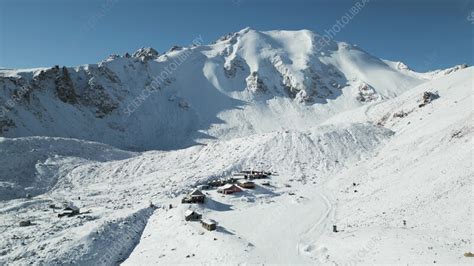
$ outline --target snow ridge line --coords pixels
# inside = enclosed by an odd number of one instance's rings
[[[143,232],[150,218],[156,210],[156,207],[151,206],[146,208],[141,209],[134,213],[126,217],[112,220],[112,222],[107,222],[100,227],[97,231],[98,236],[96,237],[90,236],[92,241],[92,246],[91,251],[98,250],[102,250],[103,252],[91,254],[88,256],[82,256],[80,260],[75,262],[76,263],[87,265],[91,263],[95,265],[116,265],[126,260],[139,243]]]

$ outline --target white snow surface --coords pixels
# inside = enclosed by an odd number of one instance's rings
[[[322,50],[314,49],[319,36],[309,31],[258,31],[247,29],[225,36],[213,44],[176,49],[160,55],[151,49],[142,49],[133,56],[112,56],[100,64],[69,68],[47,68],[27,70],[0,69],[0,98],[3,105],[23,88],[30,88],[29,93],[16,99],[0,121],[0,200],[0,265],[45,265],[68,264],[91,265],[246,264],[413,264],[417,263],[468,264],[473,262],[463,254],[473,250],[472,165],[474,67],[462,67],[417,74],[402,63],[381,60],[350,44],[333,42]],[[244,169],[256,169],[274,172],[270,179],[256,180],[256,188],[229,195],[221,195],[214,189],[202,191],[207,195],[205,204],[181,204],[181,198],[197,186]],[[186,60],[128,117],[123,111],[169,63],[186,52]],[[197,221],[184,221],[184,213],[191,208],[217,223],[217,231],[206,231]],[[62,206],[79,206],[81,214],[71,217],[58,217]],[[424,92],[431,92],[439,97],[420,107]],[[31,226],[19,227],[19,221],[31,220]],[[334,224],[339,232],[331,231]]]

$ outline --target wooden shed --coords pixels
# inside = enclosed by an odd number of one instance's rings
[[[255,188],[255,183],[251,181],[241,181],[243,182],[239,182],[238,185],[243,188],[251,189]]]
[[[202,217],[203,216],[199,213],[195,211],[191,210],[186,210],[184,214],[186,222],[187,221],[197,221],[201,219]]]
[[[211,231],[216,230],[217,226],[216,222],[212,221],[213,220],[209,220],[205,219],[207,220],[201,220],[201,223],[202,227],[209,231]]]
[[[182,199],[182,203],[204,203],[205,199],[205,195],[198,189],[195,189],[185,197]]]

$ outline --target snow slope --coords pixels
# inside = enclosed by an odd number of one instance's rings
[[[47,168],[59,178],[45,193],[30,199],[21,198],[1,202],[0,211],[2,226],[1,260],[6,263],[83,263],[101,261],[106,264],[122,262],[127,265],[158,263],[338,263],[430,263],[434,261],[445,263],[468,263],[463,255],[472,245],[470,218],[472,214],[471,195],[472,181],[472,97],[471,92],[473,68],[469,68],[413,89],[392,100],[353,111],[355,124],[348,123],[349,116],[342,114],[326,125],[305,130],[292,130],[260,134],[172,151],[151,151],[133,155],[117,151],[109,161],[91,160],[63,172],[54,167]],[[182,205],[179,198],[195,185],[214,178],[230,175],[232,171],[252,167],[278,172],[270,179],[271,187],[258,185],[256,190],[247,190],[235,196],[223,196],[209,190],[206,204],[199,206]],[[187,208],[198,209],[206,217],[218,221],[218,231],[205,232],[197,223],[184,221],[183,214]],[[46,206],[62,201],[73,202],[83,210],[92,211],[77,217],[57,218],[56,211]],[[418,101],[426,90],[437,90],[440,97],[424,107],[418,107]],[[16,222],[30,218],[35,224],[29,227],[17,227]],[[403,118],[392,116],[402,110],[412,111]],[[63,139],[47,139],[52,147]],[[338,225],[339,233],[331,233],[332,224]],[[4,145],[6,151],[16,148],[11,145]],[[159,209],[147,207],[152,201]]]
[[[321,36],[307,30],[295,31],[273,31],[261,32],[247,28],[223,37],[212,44],[170,49],[166,54],[160,54],[151,48],[141,49],[132,55],[111,56],[100,63],[75,67],[59,67],[23,70],[0,70],[0,134],[6,137],[45,136],[76,138],[106,143],[126,150],[173,149],[187,147],[198,142],[204,143],[213,138],[226,139],[290,128],[307,128],[342,111],[352,109],[361,105],[395,96],[434,77],[434,74],[419,73],[395,66],[395,62],[381,60],[348,43],[332,42],[321,50],[318,45]]]
[[[0,208],[1,220],[5,222],[3,236],[6,240],[0,248],[5,255],[5,262],[30,263],[62,263],[81,262],[88,258],[99,259],[101,253],[94,249],[95,241],[103,241],[110,232],[101,229],[117,216],[117,212],[128,218],[151,201],[159,205],[176,204],[179,200],[178,196],[190,189],[194,185],[219,176],[224,176],[234,170],[251,166],[263,167],[280,172],[282,182],[293,177],[299,186],[313,182],[318,183],[321,175],[339,168],[351,161],[357,161],[391,135],[390,131],[370,125],[358,124],[350,124],[344,127],[332,127],[316,128],[307,132],[279,132],[214,143],[206,146],[197,146],[182,150],[166,152],[152,151],[126,159],[103,162],[89,161],[66,171],[52,167],[47,169],[55,175],[59,176],[55,186],[43,194],[31,199],[19,199],[1,202]],[[79,203],[82,210],[92,210],[92,214],[74,218],[57,218],[54,210],[47,210],[49,205],[60,200]],[[37,223],[29,229],[17,228],[15,222],[21,219],[32,219]],[[286,187],[274,191],[262,189],[262,197],[279,195],[287,191]],[[66,249],[60,251],[53,249],[59,241],[69,243],[67,247],[74,250],[74,254]],[[249,194],[242,197],[248,201],[258,202],[260,197]],[[212,208],[218,209],[226,203],[210,202]],[[176,214],[173,219],[182,226],[181,215]],[[30,235],[28,230],[40,230],[42,235]],[[112,258],[120,257],[117,253],[126,251],[111,250]],[[164,210],[158,210],[156,215],[160,216],[164,215]],[[305,165],[318,165],[307,170]],[[37,251],[41,246],[46,252]],[[35,251],[36,257],[28,256]]]
[[[67,172],[79,165],[90,162],[100,162],[124,159],[133,156],[132,152],[121,151],[106,145],[70,139],[39,137],[26,137],[28,138],[6,139],[0,139],[0,164],[6,167],[0,168],[0,200],[8,200],[14,198],[21,198],[28,194],[32,196],[44,193],[54,186],[57,179],[56,172],[60,174]]]
[[[373,158],[359,162],[346,170],[331,177],[328,188],[333,192],[337,208],[334,221],[344,232],[336,234],[325,234],[316,246],[324,250],[324,254],[313,254],[325,262],[344,263],[348,262],[367,263],[468,263],[471,259],[463,257],[464,253],[472,250],[473,233],[472,229],[473,161],[472,147],[473,133],[473,100],[472,90],[474,78],[474,71],[472,67],[449,76],[418,86],[397,98],[377,105],[361,109],[359,113],[353,112],[336,117],[327,123],[362,120],[377,122],[383,121],[384,126],[395,131],[395,136],[380,149]],[[417,100],[421,99],[424,91],[436,91],[440,98],[419,109]],[[393,114],[407,113],[404,117],[393,117]]]

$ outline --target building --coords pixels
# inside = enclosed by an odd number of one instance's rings
[[[223,178],[212,180],[208,182],[208,185],[212,187],[217,187],[222,186],[228,184],[233,184],[237,182],[237,179],[232,177],[227,177],[229,178]]]
[[[188,195],[194,202],[203,203],[204,203],[205,197],[205,196],[199,189],[195,189]]]
[[[68,216],[66,217],[72,217],[76,215],[80,214],[80,209],[77,207],[71,204],[67,206],[62,210],[64,211],[60,213],[59,212],[58,217]]]
[[[207,190],[211,189],[211,186],[206,184],[202,184],[204,185],[199,185],[198,184],[197,189],[202,190]]]
[[[212,187],[218,187],[226,184],[225,183],[223,180],[212,180],[208,182],[208,185]]]
[[[272,173],[270,172],[265,171],[247,170],[243,170],[236,174],[236,175],[253,176],[255,177],[260,176],[260,178],[265,178],[272,175]]]
[[[244,182],[239,182],[238,185],[243,188],[251,189],[255,188],[255,183],[251,181],[242,181]]]
[[[219,193],[226,194],[230,194],[243,191],[239,187],[233,184],[228,184],[223,186],[219,188],[218,188],[217,192]]]
[[[262,171],[242,171],[243,174],[245,179],[259,179],[268,178],[271,173]]]
[[[182,203],[204,203],[205,199],[205,195],[198,189],[195,189],[185,197],[182,199]]]
[[[32,225],[31,221],[29,220],[22,220],[24,221],[20,221],[19,224],[20,227],[24,227]]]
[[[191,210],[186,210],[184,214],[186,222],[187,221],[197,221],[201,219],[202,217],[203,216],[199,213],[195,211]]]
[[[209,231],[211,231],[216,230],[217,226],[216,222],[209,220],[205,219],[207,220],[201,220],[201,223],[202,227]]]

